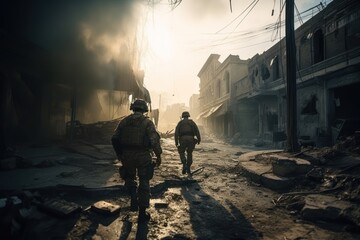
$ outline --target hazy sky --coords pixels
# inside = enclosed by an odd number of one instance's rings
[[[182,0],[181,4],[173,10],[169,4],[169,0],[80,0],[76,1],[68,0],[57,1],[37,0],[32,0],[24,7],[26,15],[22,15],[13,3],[14,14],[8,14],[13,22],[20,17],[26,26],[26,30],[31,40],[43,47],[66,57],[66,64],[61,64],[63,72],[69,72],[70,77],[60,76],[67,79],[82,79],[86,81],[86,86],[101,82],[102,87],[111,87],[118,65],[122,66],[120,60],[125,61],[127,56],[137,51],[131,49],[132,41],[137,33],[141,67],[145,72],[145,85],[152,94],[153,109],[158,107],[160,92],[163,105],[180,102],[188,105],[190,96],[199,92],[199,78],[196,76],[211,53],[220,54],[220,61],[224,60],[229,54],[236,55],[245,60],[268,49],[278,41],[280,37],[284,37],[284,31],[280,34],[275,24],[279,21],[280,10],[285,0],[232,0],[231,10],[229,0]],[[305,10],[320,4],[320,0],[294,0],[303,21],[319,12],[319,8],[315,8],[310,11]],[[126,71],[121,71],[121,77],[128,78]],[[299,25],[299,19],[295,10],[295,22]],[[322,0],[324,6],[332,1]],[[122,50],[129,46],[128,52]]]
[[[181,4],[173,10],[169,7],[168,0],[163,0],[161,3],[148,7],[144,17],[145,25],[143,34],[142,49],[144,53],[142,60],[142,66],[145,71],[145,85],[152,92],[164,92],[168,95],[166,99],[167,103],[182,102],[188,105],[190,96],[195,93],[199,93],[199,82],[198,73],[210,54],[215,53],[221,55],[220,61],[224,60],[229,54],[236,55],[245,60],[252,57],[257,53],[261,53],[269,48],[277,42],[280,36],[284,38],[284,30],[281,34],[274,29],[274,25],[278,22],[281,6],[285,0],[232,0],[232,10],[231,12],[229,0],[183,0]],[[319,7],[303,13],[310,8],[318,5],[321,1],[309,0],[296,0],[295,4],[304,22],[319,11]],[[323,5],[330,4],[330,0],[322,0]],[[295,11],[295,22],[299,23],[297,11]],[[153,105],[157,108],[157,103],[153,99]],[[284,10],[281,18],[284,20]],[[152,99],[158,98],[153,94]]]

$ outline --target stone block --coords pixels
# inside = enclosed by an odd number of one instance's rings
[[[118,205],[112,204],[108,202],[104,201],[99,201],[95,203],[94,203],[91,207],[92,210],[100,213],[105,214],[111,215],[116,213],[120,211],[120,206]]]
[[[311,221],[319,221],[317,220],[326,221],[334,221],[345,220],[351,222],[359,227],[360,225],[360,208],[355,204],[342,200],[337,199],[336,197],[332,196],[317,194],[307,195],[305,199],[305,204],[301,212],[301,216],[305,219]]]

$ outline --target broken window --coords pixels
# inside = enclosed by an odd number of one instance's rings
[[[278,121],[278,117],[277,113],[273,112],[267,112],[266,115],[267,123],[267,127],[269,131],[275,131],[277,129]]]
[[[267,66],[263,63],[262,62],[261,69],[261,75],[263,80],[265,80],[269,78],[270,76],[269,70],[268,70]]]
[[[318,29],[314,34],[313,40],[314,52],[314,63],[316,63],[320,62],[324,60],[324,38],[323,33],[321,29]]]
[[[313,95],[311,95],[310,99],[306,100],[305,102],[305,106],[302,108],[301,113],[301,114],[306,115],[316,115],[318,113],[316,107],[317,97],[314,93]]]
[[[279,63],[278,56],[276,56],[271,60],[270,65],[272,72],[273,78],[272,76],[273,81],[279,78],[280,77],[279,74]]]

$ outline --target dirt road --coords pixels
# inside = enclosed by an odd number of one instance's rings
[[[172,139],[162,139],[163,153],[163,159],[161,167],[155,171],[155,176],[151,183],[152,191],[151,208],[150,206],[151,220],[146,224],[137,224],[137,214],[129,211],[129,200],[123,188],[112,188],[89,190],[74,189],[57,191],[41,191],[42,195],[48,198],[57,197],[79,204],[83,209],[80,213],[63,218],[54,217],[46,213],[34,211],[30,220],[22,232],[22,239],[217,239],[298,239],[359,239],[359,234],[350,233],[333,224],[315,224],[301,220],[294,212],[274,205],[272,200],[278,198],[279,194],[250,182],[244,177],[238,164],[238,157],[243,153],[254,149],[226,144],[221,142],[204,142],[196,146],[192,170],[201,169],[198,173],[191,177],[181,174],[181,164]],[[110,182],[115,186],[123,186],[123,181],[118,176],[116,166],[109,161],[109,165],[97,165],[96,170],[99,178],[103,169],[106,185]],[[120,213],[113,215],[103,215],[86,208],[100,199],[121,206]],[[79,170],[79,174],[86,175]],[[91,173],[92,178],[97,177]]]

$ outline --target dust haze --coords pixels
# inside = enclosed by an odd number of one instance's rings
[[[54,81],[76,88],[77,94],[77,105],[79,109],[84,109],[86,113],[77,115],[84,122],[109,119],[118,116],[120,112],[114,113],[109,113],[110,108],[118,109],[116,105],[124,104],[124,94],[120,92],[115,93],[110,91],[119,90],[130,91],[139,70],[139,52],[137,42],[137,27],[144,1],[75,1],[64,1],[54,2],[35,0],[30,3],[26,10],[28,21],[26,28],[26,35],[33,41],[49,52],[56,61],[48,63],[50,71],[48,77]],[[110,94],[99,93],[99,89],[108,90]],[[107,106],[108,102],[116,106]]]

